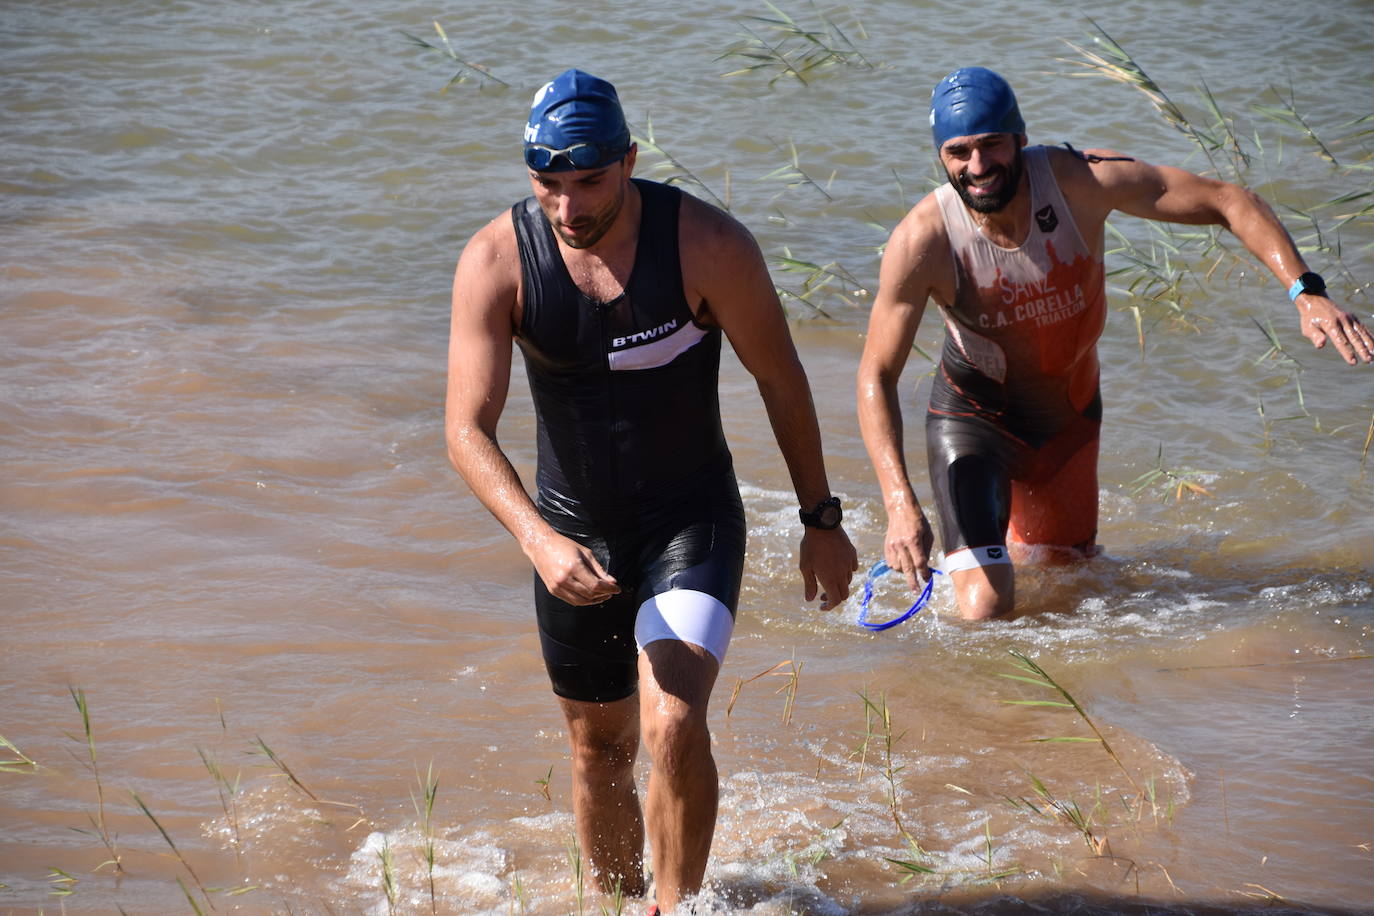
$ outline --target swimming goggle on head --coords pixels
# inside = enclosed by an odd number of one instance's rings
[[[556,171],[596,169],[620,160],[628,151],[626,146],[607,147],[594,142],[579,142],[560,149],[537,143],[526,143],[524,149],[525,163],[531,169],[537,171]],[[567,165],[560,165],[560,158]]]
[[[535,94],[523,136],[525,162],[534,171],[551,172],[599,168],[610,164],[625,156],[631,145],[630,133],[615,89],[609,82],[576,69],[570,69],[554,78]]]

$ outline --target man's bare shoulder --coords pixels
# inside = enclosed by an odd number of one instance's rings
[[[461,258],[463,262],[470,261],[477,265],[488,267],[516,260],[517,250],[514,224],[509,211],[505,211],[491,220],[477,231],[464,247]]]
[[[895,227],[889,239],[886,251],[893,256],[916,261],[926,260],[933,251],[948,249],[948,234],[936,192],[932,191],[920,200]]]
[[[515,310],[520,287],[521,273],[514,225],[508,210],[494,218],[475,233],[465,246],[458,262],[454,280],[453,299],[455,308],[461,306],[485,311],[490,308]]]
[[[879,288],[874,307],[876,312],[898,306],[917,321],[927,299],[933,295],[941,303],[949,303],[954,292],[954,273],[948,233],[936,191],[931,192],[914,206],[894,229],[885,248],[880,269]]]
[[[682,198],[679,220],[680,243],[684,251],[709,257],[713,256],[746,254],[757,249],[757,243],[752,234],[738,219],[721,209],[684,192]]]
[[[1046,147],[1048,157],[1056,179],[1063,189],[1088,191],[1104,189],[1125,182],[1137,181],[1152,170],[1151,166],[1138,158],[1114,149],[1102,148],[1086,148],[1081,150],[1066,146]]]
[[[703,300],[720,302],[731,287],[746,288],[767,280],[767,269],[759,244],[751,232],[735,216],[684,192],[679,217],[679,247],[684,283],[691,301]]]

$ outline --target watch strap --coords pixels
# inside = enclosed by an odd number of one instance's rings
[[[832,496],[820,502],[811,510],[798,509],[799,517],[804,526],[825,530],[833,530],[841,525],[842,515],[841,502],[839,496]],[[829,508],[834,510],[835,519],[834,523],[826,523],[824,516]]]
[[[1288,291],[1289,299],[1295,302],[1298,296],[1305,294],[1326,295],[1326,285],[1324,279],[1318,274],[1314,272],[1304,272],[1293,282]]]

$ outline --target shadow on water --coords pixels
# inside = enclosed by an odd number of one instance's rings
[[[1009,916],[1050,913],[1089,916],[1111,916],[1115,914],[1135,914],[1155,916],[1245,916],[1262,913],[1268,916],[1287,916],[1291,914],[1325,914],[1329,916],[1355,916],[1369,911],[1349,908],[1316,907],[1294,901],[1278,901],[1267,898],[1244,904],[1230,904],[1205,901],[1184,901],[1149,899],[1124,895],[1048,893],[1018,897],[997,897],[964,905],[920,904],[904,913],[932,913],[1005,914]]]
[[[914,916],[918,914],[968,914],[972,916],[1041,916],[1045,914],[1070,914],[1074,916],[1255,916],[1294,916],[1298,914],[1326,916],[1367,916],[1369,909],[1310,905],[1302,902],[1264,896],[1257,892],[1255,902],[1222,902],[1205,900],[1165,899],[1111,893],[1047,891],[1042,893],[976,895],[972,893],[917,899],[897,904],[860,905],[854,908],[843,907],[824,895],[813,892],[784,898],[752,895],[748,890],[727,889],[722,895],[741,912],[784,913],[794,916]]]

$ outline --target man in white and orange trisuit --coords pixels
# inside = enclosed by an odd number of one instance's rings
[[[1098,443],[1102,411],[1096,345],[1105,325],[1104,224],[1113,210],[1156,220],[1225,226],[1283,282],[1299,312],[1302,333],[1319,349],[1330,341],[1348,364],[1374,361],[1374,339],[1357,318],[1328,299],[1322,279],[1310,270],[1268,205],[1245,188],[1107,151],[1027,146],[1025,127],[1012,89],[997,73],[977,67],[955,70],[934,87],[931,112],[934,140],[949,181],[918,203],[894,230],[885,252],[858,378],[858,408],[863,437],[879,480],[889,520],[883,557],[917,589],[918,579],[928,579],[933,533],[911,487],[904,458],[897,384],[928,300],[935,299],[948,329],[926,417],[926,445],[945,558],[962,616],[976,620],[1009,612],[1014,604],[1013,557],[1032,545],[1048,559],[1089,556],[1096,552]]]

